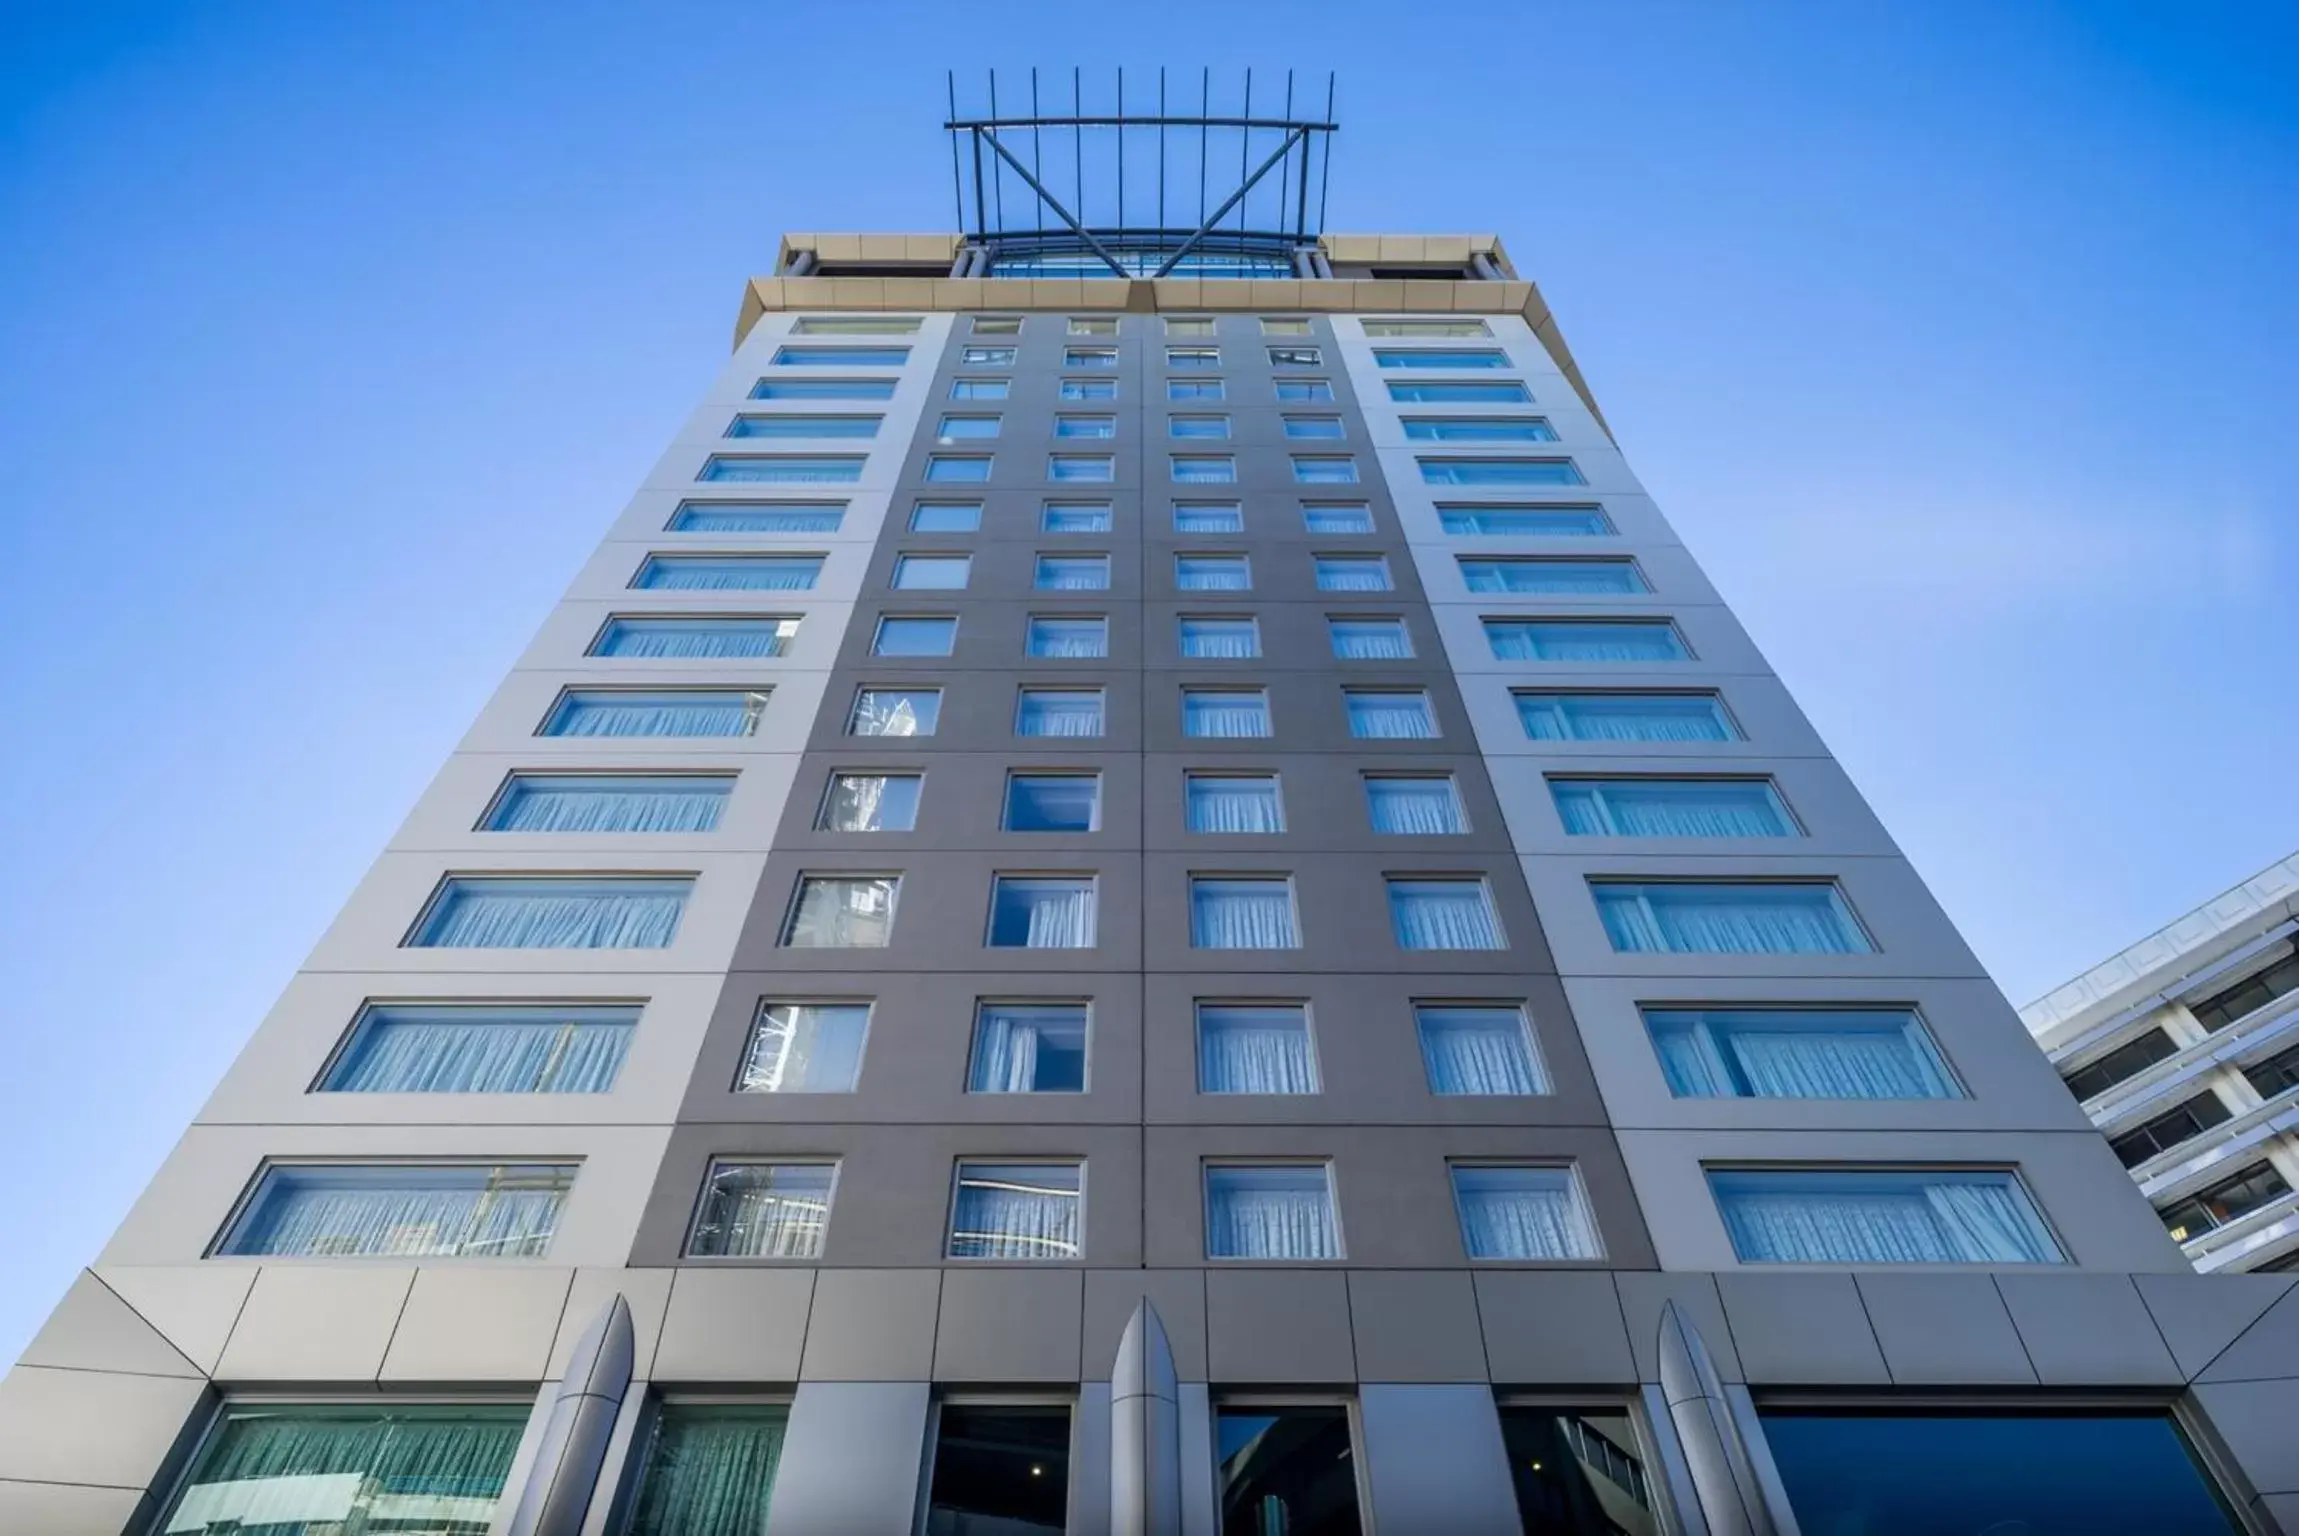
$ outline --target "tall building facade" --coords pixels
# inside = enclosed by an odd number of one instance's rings
[[[2204,1273],[2299,1272],[2299,856],[2292,856],[2223,893],[2021,1010],[2028,1027],[2195,1267]]]
[[[798,234],[744,291],[733,357],[110,1242],[0,1387],[0,1530],[33,1533],[680,1533],[1709,1533],[2299,1530],[2299,1303],[2292,1276],[2198,1277],[1626,464],[1546,303],[1493,238],[1316,235],[1284,243],[1074,241]]]

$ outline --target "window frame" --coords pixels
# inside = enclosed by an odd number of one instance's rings
[[[834,767],[826,774],[812,829],[820,833],[875,836],[915,831],[923,805],[924,770],[920,768],[887,769]],[[844,782],[860,780],[877,780],[884,784],[903,779],[913,781],[917,787],[912,798],[910,825],[903,827],[855,828],[830,826],[829,821],[833,800]]]
[[[908,660],[926,660],[949,659],[955,656],[961,625],[960,615],[953,613],[905,613],[881,611],[875,618],[867,654],[874,659]],[[948,644],[943,650],[929,652],[921,651],[889,652],[882,649],[886,625],[890,622],[926,621],[948,623]]]
[[[1088,836],[1102,832],[1104,773],[1099,769],[1081,769],[1030,766],[1007,768],[1001,804],[999,832],[1022,836]],[[1025,781],[1050,779],[1086,782],[1092,786],[1092,799],[1087,825],[1082,828],[1070,827],[1022,828],[1014,826],[1014,793],[1017,785]]]
[[[993,951],[1011,950],[1093,954],[1100,951],[1099,871],[994,869],[991,874],[980,948]],[[994,941],[997,925],[999,896],[1008,882],[1064,882],[1082,885],[1090,897],[1092,943],[1073,945],[998,944]]]
[[[801,949],[835,951],[892,948],[898,922],[900,901],[905,880],[903,871],[880,868],[817,870],[802,867],[795,875],[782,920],[778,927],[777,949]],[[885,922],[885,942],[877,945],[796,945],[791,942],[808,888],[817,884],[861,882],[882,881],[889,885],[888,912]]]
[[[827,1247],[828,1229],[834,1214],[843,1159],[837,1156],[765,1152],[757,1153],[713,1153],[706,1159],[681,1244],[679,1264],[740,1266],[820,1265]],[[720,1169],[737,1167],[827,1167],[831,1174],[824,1194],[820,1233],[813,1253],[803,1255],[696,1253],[695,1244],[712,1187],[712,1178]]]
[[[860,1072],[867,1059],[870,1040],[876,1028],[876,997],[840,997],[808,993],[785,995],[769,991],[758,997],[728,1091],[741,1097],[828,1096],[858,1093]],[[811,1088],[748,1088],[744,1084],[769,1012],[776,1008],[857,1008],[864,1010],[862,1031],[856,1045],[854,1080],[843,1089]]]
[[[1087,1203],[1090,1159],[1086,1155],[986,1153],[954,1156],[945,1207],[944,1242],[938,1262],[957,1265],[990,1265],[1020,1267],[1086,1264],[1090,1245]],[[1077,1253],[1065,1256],[1026,1259],[1010,1257],[961,1255],[954,1253],[958,1199],[967,1167],[1051,1167],[1076,1169],[1076,1205]],[[1073,1443],[1076,1431],[1077,1413],[1071,1412]]]
[[[1324,1266],[1347,1264],[1348,1250],[1334,1158],[1328,1156],[1268,1155],[1225,1155],[1200,1156],[1200,1246],[1206,1266],[1227,1265],[1266,1266],[1285,1265]],[[1220,1170],[1268,1168],[1298,1170],[1317,1169],[1323,1176],[1327,1211],[1334,1240],[1334,1255],[1322,1258],[1260,1258],[1238,1255],[1217,1255],[1212,1252],[1212,1200],[1215,1174]],[[1358,1425],[1352,1416],[1353,1435]]]

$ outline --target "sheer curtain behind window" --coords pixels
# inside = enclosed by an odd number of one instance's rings
[[[1434,835],[1457,834],[1467,830],[1454,783],[1449,777],[1370,776],[1365,780],[1372,828],[1376,833],[1396,835]]]
[[[1305,1009],[1299,1006],[1203,1005],[1198,1010],[1199,1090],[1205,1093],[1272,1094],[1315,1094],[1320,1089]]]
[[[1595,1259],[1601,1256],[1600,1245],[1572,1170],[1565,1168],[1476,1166],[1456,1166],[1452,1172],[1465,1248],[1472,1259],[1529,1260]]]
[[[688,880],[507,878],[450,877],[409,942],[410,947],[602,949],[667,947],[675,936],[692,883]]]
[[[1323,1165],[1237,1165],[1209,1168],[1206,1173],[1207,1251],[1210,1258],[1278,1260],[1333,1259],[1342,1255],[1332,1204],[1329,1178]]]
[[[1967,1263],[1971,1264],[2056,1263],[2062,1256],[2016,1180],[2004,1173],[1837,1170],[1713,1171],[1709,1177],[1739,1258],[1748,1262],[1855,1264]]]
[[[763,1536],[785,1437],[789,1409],[781,1405],[745,1404],[661,1403],[636,1503],[624,1536]]]
[[[1281,949],[1298,947],[1289,882],[1281,880],[1233,879],[1194,879],[1191,883],[1191,937],[1193,947],[1216,949]]]
[[[1552,1091],[1546,1072],[1532,1046],[1523,1011],[1513,1007],[1445,1006],[1423,1005],[1414,1010],[1430,1089],[1434,1094],[1528,1096]]]
[[[1259,738],[1271,734],[1267,697],[1257,692],[1201,690],[1184,692],[1183,698],[1185,735],[1196,738]]]
[[[1270,776],[1238,776],[1192,775],[1186,780],[1187,830],[1198,833],[1273,834],[1283,830],[1278,781]]]
[[[561,1205],[575,1173],[569,1165],[313,1164],[269,1168],[220,1250],[228,1254],[321,1257],[540,1257],[547,1251]]]
[[[1099,737],[1103,732],[1103,696],[1097,693],[1032,690],[1022,694],[1017,716],[1016,734],[1022,736],[1049,737]]]
[[[696,1256],[818,1258],[830,1209],[833,1171],[829,1164],[725,1163],[714,1164],[708,1175],[688,1251]]]
[[[619,691],[569,691],[554,708],[539,734],[550,737],[741,737],[752,733],[768,696],[763,692],[697,690],[644,693]]]
[[[626,1056],[639,1013],[637,1007],[528,1005],[392,1005],[368,1007],[324,1086],[328,1092],[599,1093],[611,1089]]]
[[[1791,837],[1798,833],[1771,783],[1760,779],[1614,780],[1559,779],[1549,786],[1566,833],[1578,836],[1668,837],[1687,838]]]
[[[969,1070],[968,1091],[980,1093],[1082,1092],[1088,1012],[1083,1004],[983,1003],[979,1009]]]
[[[991,944],[998,947],[1089,948],[1095,945],[1096,907],[1092,882],[1057,879],[999,877],[994,886]]]
[[[1352,691],[1345,698],[1352,735],[1360,739],[1435,739],[1438,733],[1430,703],[1425,694],[1416,693]]]
[[[1773,882],[1737,885],[1689,882],[1669,883],[1591,882],[1602,921],[1615,950],[1626,953],[1870,953],[1873,949],[1834,885],[1820,882]]]
[[[1391,880],[1388,887],[1395,934],[1401,948],[1419,950],[1489,950],[1505,948],[1487,890],[1481,881],[1453,880]]]
[[[962,1163],[959,1168],[952,1209],[949,1254],[952,1258],[1059,1260],[1078,1258],[1081,1250],[1082,1179],[1079,1165]]]
[[[1644,1016],[1672,1093],[1680,1097],[1758,1097],[1880,1100],[1962,1097],[1914,1010],[1648,1010]]]

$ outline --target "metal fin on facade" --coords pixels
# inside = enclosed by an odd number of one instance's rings
[[[577,1341],[560,1382],[546,1385],[538,1396],[537,1413],[547,1415],[540,1444],[504,1536],[579,1536],[634,1369],[635,1341],[630,1307],[618,1291]]]
[[[1122,1336],[1111,1377],[1110,1536],[1179,1536],[1182,1529],[1179,1385],[1170,1345],[1158,1313],[1146,1298],[1139,1303]]]

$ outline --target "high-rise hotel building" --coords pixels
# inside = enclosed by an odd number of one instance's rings
[[[1287,203],[1246,231],[1084,220],[1041,161],[1027,238],[1014,129],[960,127],[1009,207],[941,235],[793,235],[742,295],[733,356],[129,1215],[0,1387],[0,1530],[24,1536],[888,1536],[1617,1534],[2299,1532],[2299,1275],[2198,1276],[1629,468],[1549,305],[1494,238],[1319,234],[1307,217],[1315,127],[1285,123]]]

